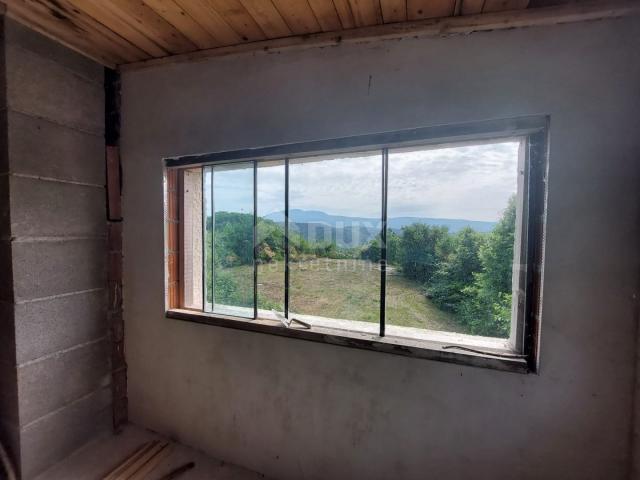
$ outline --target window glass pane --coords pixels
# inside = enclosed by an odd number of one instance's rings
[[[389,150],[387,246],[388,254],[386,310],[387,334],[405,335],[413,332],[405,328],[434,330],[508,339],[511,332],[512,306],[512,275],[514,255],[518,185],[519,139],[490,143]]]
[[[375,333],[379,332],[380,297],[379,239],[381,226],[382,153],[377,152],[291,159],[289,169],[290,316],[308,320],[313,324]]]
[[[212,312],[253,318],[254,295],[253,256],[253,162],[245,162],[236,164],[212,166],[210,178],[205,175],[205,181],[209,180],[213,197],[211,210],[213,214],[205,220],[213,226],[212,231],[207,240],[208,248],[212,248],[213,256],[212,274],[208,274],[213,283],[212,294],[210,300],[213,305]],[[211,229],[207,226],[207,233]]]
[[[284,214],[285,206],[285,168],[284,161],[258,163],[257,174],[257,240],[258,282],[257,286],[259,317],[269,317],[273,310],[284,313],[285,260]]]

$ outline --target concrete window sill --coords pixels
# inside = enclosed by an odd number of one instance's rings
[[[371,332],[359,332],[328,326],[329,322],[325,322],[321,325],[316,323],[310,330],[293,323],[288,329],[277,320],[269,318],[248,319],[185,309],[172,309],[165,312],[168,318],[222,327],[274,335],[347,347],[465,365],[519,373],[532,373],[525,358],[511,357],[515,353],[509,350],[503,342],[490,339],[485,349],[482,341],[467,344],[462,337],[447,333],[443,338],[442,333],[436,332],[412,336],[410,332],[407,336],[388,335],[383,337]],[[478,353],[452,347],[452,345],[485,351],[488,353]],[[461,342],[449,343],[446,335],[454,335],[450,338],[462,338]]]

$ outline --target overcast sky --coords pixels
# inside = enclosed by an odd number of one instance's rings
[[[489,221],[496,221],[505,207],[510,196],[516,192],[518,141],[413,151],[389,151],[389,176],[388,217],[412,216]],[[375,152],[354,157],[335,157],[314,162],[300,163],[292,160],[290,164],[290,209],[320,210],[330,214],[379,218],[380,214],[381,194],[381,153]],[[252,213],[252,165],[234,166],[235,170],[215,171],[214,180],[216,210]],[[258,215],[284,211],[284,166],[258,168]]]

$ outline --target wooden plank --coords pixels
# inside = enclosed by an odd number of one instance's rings
[[[193,18],[173,0],[142,0],[146,4],[173,26],[200,49],[213,48],[221,44]]]
[[[333,0],[333,2],[340,20],[343,29],[348,29],[355,28],[356,26],[353,14],[349,0]]]
[[[381,7],[383,20],[384,23],[389,23],[402,22],[407,20],[407,0],[380,0]]]
[[[454,12],[455,0],[407,0],[407,14],[409,20],[414,20],[452,16]]]
[[[108,2],[104,2],[104,6],[110,10],[114,14],[134,28],[151,39],[156,43],[169,52],[175,54],[193,51],[197,49],[195,45],[174,27],[141,0],[109,0]]]
[[[108,41],[100,34],[67,15],[61,15],[56,9],[52,9],[39,0],[5,0],[6,6],[6,15],[55,40],[60,36],[60,42],[77,51],[86,51],[91,52],[89,56],[103,64],[116,64],[124,61],[123,55],[107,45]]]
[[[319,32],[321,28],[312,10],[307,1],[295,0],[272,0],[274,4],[289,27],[294,34],[305,34]]]
[[[239,0],[248,12],[253,18],[268,38],[278,38],[290,35],[292,32],[274,5],[270,0]]]
[[[342,28],[341,22],[334,4],[332,0],[308,0],[310,6],[315,16],[323,31],[336,31]]]
[[[379,0],[349,0],[354,18],[356,26],[360,27],[381,24],[383,23],[382,14]]]
[[[149,58],[148,54],[102,24],[75,7],[74,5],[67,0],[37,0],[31,3],[39,3],[46,7],[52,14],[58,18],[65,18],[75,23],[83,28],[86,32],[95,32],[97,38],[101,38],[100,48],[111,51],[120,56],[126,61],[135,61]]]
[[[242,41],[259,41],[267,38],[257,23],[238,0],[207,0],[211,5],[231,27],[236,32],[240,35]]]
[[[103,39],[96,39],[96,34],[90,31],[86,31],[83,27],[66,18],[59,18],[53,15],[44,5],[24,0],[5,0],[7,16],[50,38],[82,54],[107,67],[114,68],[117,64],[124,63],[124,59],[119,54],[113,53],[110,49],[105,51],[101,46]]]
[[[156,441],[151,441],[143,444],[136,449],[127,457],[107,474],[103,478],[102,480],[116,480],[122,472],[123,472],[156,444],[159,443]]]
[[[181,306],[180,281],[180,261],[179,257],[180,253],[179,241],[180,233],[180,191],[180,172],[174,168],[166,171],[166,218],[167,244],[166,248],[167,268],[167,297],[169,308],[176,308]]]
[[[153,41],[125,22],[106,7],[104,0],[67,0],[77,8],[93,18],[132,43],[152,57],[159,57],[167,55],[169,52],[161,47]]]
[[[158,464],[168,456],[171,450],[171,446],[168,443],[164,443],[157,453],[153,456],[133,474],[127,477],[127,480],[144,480],[149,478],[148,475],[156,468]]]
[[[195,466],[195,462],[189,462],[174,469],[165,475],[159,478],[158,480],[173,480],[177,478],[189,470],[193,469]]]
[[[155,441],[153,446],[147,450],[126,468],[119,473],[115,480],[129,480],[149,462],[163,450],[165,450],[168,444],[165,442],[161,442]]]
[[[462,0],[461,11],[461,15],[472,15],[481,13],[485,0]]]
[[[528,7],[529,0],[486,0],[483,7],[482,12],[484,13],[505,11],[518,10],[524,9]]]
[[[208,0],[175,0],[177,4],[181,6],[184,10],[201,24],[211,35],[219,41],[221,45],[231,45],[240,43],[243,41],[240,35],[232,29],[226,21],[222,17],[212,6]]]
[[[457,16],[461,14],[462,6],[462,0],[454,0],[454,10],[452,15],[455,16]]]
[[[588,1],[552,7],[482,14],[405,22],[401,24],[390,24],[346,30],[341,32],[331,32],[283,38],[200,51],[187,54],[145,61],[121,66],[121,71],[131,71],[177,63],[199,61],[204,59],[224,56],[280,52],[310,48],[318,48],[343,44],[407,38],[440,38],[444,36],[477,32],[541,26],[597,20],[609,18],[635,17],[640,15],[640,3],[635,0],[625,0],[608,3]]]

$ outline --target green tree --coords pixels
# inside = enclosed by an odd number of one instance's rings
[[[479,255],[482,266],[481,272],[475,274],[473,283],[463,290],[465,298],[460,307],[460,319],[470,327],[472,333],[482,335],[502,337],[508,337],[510,332],[512,293],[512,275],[515,229],[516,208],[515,197],[511,197],[507,206],[501,218],[480,248]]]
[[[445,310],[456,312],[460,304],[465,298],[463,290],[474,282],[474,274],[481,271],[482,266],[479,254],[482,242],[482,235],[469,227],[465,227],[452,238],[453,252],[439,263],[428,288],[429,295],[438,306]]]
[[[447,227],[418,224],[413,224],[402,228],[401,241],[401,265],[404,276],[424,284],[428,284],[436,270],[439,260],[450,253],[452,245]]]

